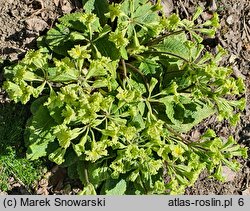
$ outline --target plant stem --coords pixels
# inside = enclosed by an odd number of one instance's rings
[[[170,52],[160,51],[146,51],[141,54],[166,54],[180,59],[186,61],[184,62],[190,63],[190,61],[180,56]]]
[[[185,31],[184,29],[178,31],[167,33],[168,34],[163,34],[163,35],[152,40],[145,45],[147,46],[151,46],[155,44],[157,44],[161,41],[166,37],[173,35],[178,34]]]
[[[127,78],[127,70],[126,66],[125,61],[124,59],[121,59],[121,62],[122,64],[124,77],[123,82],[123,88],[125,89],[126,82]]]
[[[149,194],[148,193],[148,191],[143,181],[141,173],[139,173],[140,181],[141,179],[142,186],[145,192],[145,195]]]
[[[180,134],[166,124],[163,125],[168,129],[166,130],[168,130],[172,133],[177,137],[181,139],[183,142],[183,143],[187,144],[190,142],[188,141],[183,137],[180,135],[182,134]]]
[[[127,70],[126,66],[125,61],[124,59],[121,59],[122,64],[124,73],[124,77],[127,78]]]
[[[90,183],[88,173],[88,166],[86,162],[84,162],[84,177],[86,184],[85,183],[86,186]]]
[[[196,85],[194,84],[193,84],[189,85],[189,86],[179,90],[177,91],[181,93],[182,92],[183,92],[187,91],[187,90],[192,88]],[[188,93],[189,93],[190,92],[188,92]]]

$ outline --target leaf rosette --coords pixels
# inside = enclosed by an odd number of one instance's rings
[[[235,126],[239,117],[239,110],[244,110],[246,100],[227,100],[231,97],[241,97],[245,90],[242,79],[235,79],[231,74],[231,69],[217,65],[225,52],[220,46],[216,55],[207,52],[201,43],[203,34],[212,36],[218,24],[218,17],[215,13],[211,20],[198,25],[194,23],[201,13],[199,8],[191,20],[180,20],[176,13],[167,18],[158,10],[160,1],[155,6],[146,0],[125,0],[118,4],[109,4],[102,0],[83,1],[85,11],[66,15],[60,18],[58,24],[38,40],[39,49],[29,51],[19,63],[5,68],[6,79],[4,86],[12,100],[25,104],[30,101],[32,115],[28,122],[25,134],[28,158],[35,159],[46,156],[53,162],[68,168],[69,177],[81,179],[84,186],[82,194],[179,194],[195,182],[202,171],[207,168],[214,177],[222,180],[221,166],[226,165],[235,170],[239,169],[235,156],[247,156],[246,148],[239,146],[231,137],[225,142],[212,131],[208,130],[198,143],[183,138],[182,133],[187,133],[204,119],[217,113],[219,120],[226,119]]]

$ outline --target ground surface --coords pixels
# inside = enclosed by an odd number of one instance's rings
[[[225,58],[223,65],[227,65],[232,66],[235,76],[240,76],[244,78],[246,83],[247,89],[246,97],[248,102],[240,123],[237,127],[230,127],[227,122],[217,123],[216,116],[204,121],[200,126],[195,128],[189,135],[196,140],[204,129],[209,127],[214,129],[220,136],[225,137],[232,135],[242,144],[250,147],[250,0],[222,0],[214,1],[182,0],[178,1],[164,0],[165,13],[178,12],[184,18],[190,18],[198,5],[202,6],[205,10],[202,17],[206,19],[214,9],[219,13],[221,20],[221,27],[218,31],[216,40],[208,45],[211,50],[216,50],[216,41],[229,51],[229,56]],[[0,57],[13,61],[22,57],[28,49],[35,47],[35,41],[37,37],[53,26],[57,18],[64,14],[77,10],[80,6],[79,1],[74,0],[0,0]],[[224,170],[227,181],[223,183],[207,178],[205,172],[200,177],[193,187],[186,190],[186,194],[190,195],[197,194],[243,194],[250,195],[250,159],[246,160],[241,160],[243,167],[237,174],[225,168]],[[33,194],[47,194],[51,193],[66,194],[73,194],[78,192],[77,186],[77,182],[68,180],[64,169],[61,169],[56,166],[52,166],[49,170],[39,182]],[[20,185],[18,190],[15,185],[9,194],[27,194],[27,190]],[[4,106],[8,101],[4,92],[0,87],[0,101]],[[1,72],[0,74],[0,85],[2,80]],[[14,180],[13,185],[19,182]]]
[[[221,21],[221,26],[216,35],[219,41],[219,44],[223,46],[228,51],[228,55],[221,64],[233,67],[235,77],[236,76],[244,77],[247,88],[246,94],[247,102],[247,106],[242,117],[240,122],[237,127],[230,127],[227,122],[223,122],[219,123],[215,121],[216,117],[213,117],[205,121],[190,134],[195,138],[207,127],[213,128],[221,137],[227,137],[232,134],[239,142],[249,147],[250,147],[250,35],[250,0],[231,0],[209,1],[205,2],[192,0],[194,1],[175,1],[175,7],[185,18],[190,15],[191,15],[195,8],[198,4],[206,9],[207,13],[202,14],[205,19],[209,14],[211,10],[215,10],[219,13]],[[242,171],[236,174],[226,168],[224,170],[227,181],[223,183],[210,179],[206,178],[206,173],[200,176],[200,180],[197,181],[194,187],[187,189],[186,194],[250,194],[250,167],[250,162],[249,159],[240,161],[243,166]],[[213,44],[209,47],[213,48]]]

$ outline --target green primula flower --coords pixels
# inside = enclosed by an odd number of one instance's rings
[[[66,152],[66,149],[64,148],[59,148],[57,149],[53,152],[50,154],[49,155],[49,159],[59,165],[63,163],[65,161],[64,156]]]
[[[65,124],[69,124],[71,121],[75,121],[77,117],[76,118],[76,114],[74,110],[71,106],[67,105],[66,104],[65,109],[62,110],[62,115],[64,118],[64,122]]]
[[[106,17],[111,19],[112,23],[114,21],[116,17],[120,17],[124,15],[126,15],[122,12],[121,7],[122,7],[121,4],[117,4],[113,3],[109,5],[109,12],[105,14]]]
[[[123,136],[124,134],[124,136],[128,142],[129,142],[135,138],[137,134],[135,133],[137,133],[137,129],[134,127],[128,126],[130,127],[124,126],[123,125],[120,129],[120,132]]]
[[[91,150],[89,150],[85,151],[86,159],[87,160],[93,162],[94,162],[103,157],[108,155],[108,152],[106,148],[107,148],[107,144],[106,143],[102,141],[96,142],[93,141],[91,145]]]
[[[16,102],[20,101],[20,96],[24,95],[23,94],[23,92],[19,85],[16,84],[10,81],[5,81],[4,83],[4,87],[5,89],[8,93],[11,98],[12,99]]]
[[[76,45],[75,47],[68,51],[68,53],[72,58],[77,60],[78,59],[89,59],[91,57],[89,53],[92,51],[88,50],[87,51],[88,46],[84,46]]]
[[[152,123],[151,122],[147,128],[147,135],[152,139],[161,140],[161,135],[164,135],[162,134],[163,132],[163,126],[164,122],[160,120],[157,121]]]
[[[111,163],[112,167],[110,166],[113,170],[112,175],[111,173],[111,178],[114,179],[118,179],[120,175],[122,172],[120,169],[122,169],[118,163],[112,163],[112,165]]]
[[[134,102],[138,101],[136,102],[140,101],[141,97],[141,93],[140,93],[136,90],[129,90],[125,89],[125,90],[120,87],[117,88],[118,94],[116,96],[120,101],[124,101],[128,103]]]
[[[171,154],[176,158],[181,158],[183,153],[186,151],[180,146],[178,145],[170,145],[169,147],[171,151]]]
[[[82,128],[76,128],[72,129],[68,127],[65,125],[59,125],[55,127],[54,132],[54,133],[58,140],[60,146],[65,149],[69,147],[71,143],[71,139],[72,140],[76,138],[83,132]]]
[[[89,105],[94,112],[97,112],[101,110],[102,108],[101,109],[101,104],[103,100],[104,99],[102,94],[98,92],[99,93],[95,93],[89,97],[88,102],[89,100]]]
[[[114,32],[110,33],[109,40],[115,43],[116,47],[119,49],[123,47],[125,47],[129,44],[129,40],[126,38],[125,37],[125,30],[124,32],[122,31],[117,30]]]

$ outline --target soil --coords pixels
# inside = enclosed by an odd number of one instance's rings
[[[211,128],[216,131],[219,136],[226,138],[231,135],[240,143],[250,148],[250,71],[249,73],[250,65],[250,4],[249,0],[218,0],[200,1],[194,0],[192,1],[175,1],[174,6],[175,10],[184,18],[189,18],[193,13],[198,4],[206,10],[202,13],[202,18],[208,18],[212,11],[217,11],[220,17],[220,27],[213,42],[208,44],[212,51],[216,51],[217,44],[219,44],[225,48],[228,52],[228,56],[225,57],[221,64],[225,66],[231,66],[233,70],[233,74],[237,77],[241,77],[245,80],[247,105],[245,110],[242,115],[240,123],[235,127],[230,126],[227,121],[219,122],[216,121],[216,115],[206,120],[193,130],[190,135],[194,139],[199,137],[200,133],[207,128]],[[211,194],[220,195],[237,194],[249,195],[250,184],[250,159],[238,161],[243,165],[241,171],[237,173],[233,172],[224,166],[223,171],[226,178],[224,183],[208,178],[206,172],[203,173],[193,187],[186,189],[186,195],[204,195]]]
[[[209,18],[212,11],[217,11],[221,20],[221,25],[215,39],[209,40],[206,46],[215,52],[218,44],[222,45],[229,52],[227,57],[222,61],[222,65],[231,66],[236,77],[244,77],[247,89],[246,93],[247,105],[240,122],[237,127],[231,127],[227,121],[219,122],[216,121],[216,115],[204,121],[189,134],[190,138],[197,139],[204,130],[208,128],[212,128],[222,137],[226,138],[231,134],[241,144],[250,147],[250,48],[250,0],[209,0],[204,1],[194,0],[184,0],[180,1],[168,0],[162,0],[165,12],[168,16],[171,12],[177,12],[183,18],[190,18],[198,5],[205,9],[202,15],[203,19]],[[11,61],[17,60],[23,57],[27,50],[36,47],[36,38],[44,33],[55,24],[57,18],[66,13],[77,11],[81,6],[80,1],[72,0],[0,0],[0,58],[7,59]],[[185,194],[190,195],[194,195],[198,194],[203,195],[209,194],[220,195],[237,194],[250,195],[250,159],[238,160],[242,165],[241,171],[237,173],[231,171],[225,166],[223,170],[227,181],[223,183],[207,177],[207,173],[204,172],[194,186],[187,189]],[[45,176],[43,180],[39,181],[38,186],[33,194],[76,194],[79,190],[77,181],[70,181],[67,177],[64,169],[54,166]],[[0,103],[6,103],[7,99],[4,91],[0,89]],[[27,193],[23,187],[17,190],[14,188],[9,194]],[[0,86],[2,77],[0,72]]]
[[[36,38],[48,29],[52,27],[59,16],[71,12],[75,10],[79,7],[79,3],[77,1],[57,0],[0,0],[0,6],[1,4],[0,13],[0,55],[4,59],[16,60],[24,55],[27,50],[36,47]]]

